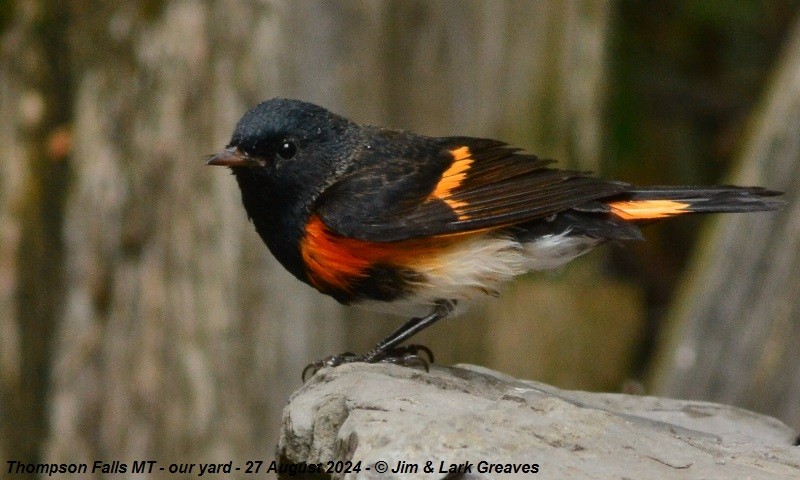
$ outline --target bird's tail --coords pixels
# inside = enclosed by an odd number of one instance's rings
[[[776,197],[783,193],[758,187],[719,186],[695,187],[654,186],[652,187],[634,187],[606,203],[612,214],[629,221],[652,220],[690,213],[722,213],[768,211],[779,209],[786,203]]]

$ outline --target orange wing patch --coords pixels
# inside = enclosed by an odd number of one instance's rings
[[[467,177],[467,172],[471,166],[474,160],[468,147],[464,146],[450,151],[455,161],[451,165],[443,174],[441,179],[429,197],[436,198],[445,202],[455,211],[460,221],[469,218],[465,215],[459,212],[466,204],[465,202],[456,200],[451,197],[452,191],[459,187]]]
[[[632,201],[621,201],[608,203],[612,213],[625,220],[637,220],[656,219],[690,213],[687,209],[691,206],[689,203],[667,200],[636,200]]]
[[[366,276],[370,267],[377,264],[392,265],[409,268],[436,261],[437,254],[452,245],[458,235],[423,238],[396,242],[371,242],[337,235],[326,226],[317,215],[313,215],[307,225],[305,235],[301,243],[301,255],[306,266],[310,282],[319,290],[324,292],[333,289],[349,291],[354,282]]]

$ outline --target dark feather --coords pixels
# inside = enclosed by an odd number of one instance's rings
[[[745,187],[725,185],[726,186],[661,186],[635,187],[628,190],[623,194],[616,198],[609,199],[609,201],[620,200],[673,200],[689,204],[687,211],[691,213],[725,213],[767,211],[777,210],[785,205],[785,201],[777,198],[783,193],[759,187]]]
[[[325,224],[342,235],[370,241],[396,241],[434,235],[450,234],[489,228],[499,228],[545,217],[591,201],[624,192],[628,186],[624,183],[608,181],[589,176],[584,172],[546,168],[552,162],[527,154],[498,141],[463,137],[441,139],[439,154],[432,159],[430,155],[419,158],[396,158],[388,164],[376,165],[353,172],[332,186],[320,198],[316,212]],[[442,175],[453,162],[451,151],[464,146],[469,147],[472,161],[464,179],[444,199],[430,197]]]

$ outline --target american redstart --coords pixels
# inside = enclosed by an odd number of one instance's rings
[[[428,314],[410,319],[365,355],[341,354],[310,364],[312,369],[353,361],[415,363],[427,364],[415,354],[430,351],[421,346],[400,347],[401,342],[453,312],[456,305],[482,295],[496,295],[501,284],[527,271],[557,268],[605,241],[642,240],[638,225],[663,218],[694,213],[769,211],[780,207],[779,193],[759,187],[715,186],[660,186],[640,187],[595,177],[585,172],[552,168],[550,162],[496,140],[470,137],[428,137],[405,131],[357,124],[316,105],[296,100],[275,98],[254,106],[238,121],[228,146],[208,160],[209,165],[229,166],[238,182],[246,212],[259,235],[279,262],[296,277],[344,304],[365,303],[390,305],[393,310],[422,306]]]

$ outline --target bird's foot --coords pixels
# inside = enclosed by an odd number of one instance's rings
[[[376,349],[364,355],[360,355],[350,352],[333,355],[311,363],[306,366],[302,373],[302,380],[305,382],[308,372],[312,376],[318,371],[323,368],[330,367],[335,367],[343,364],[359,362],[366,363],[386,363],[421,369],[422,370],[429,371],[429,364],[434,362],[433,352],[427,347],[422,345],[408,345],[386,350]],[[426,359],[420,354],[423,354],[428,358]]]

